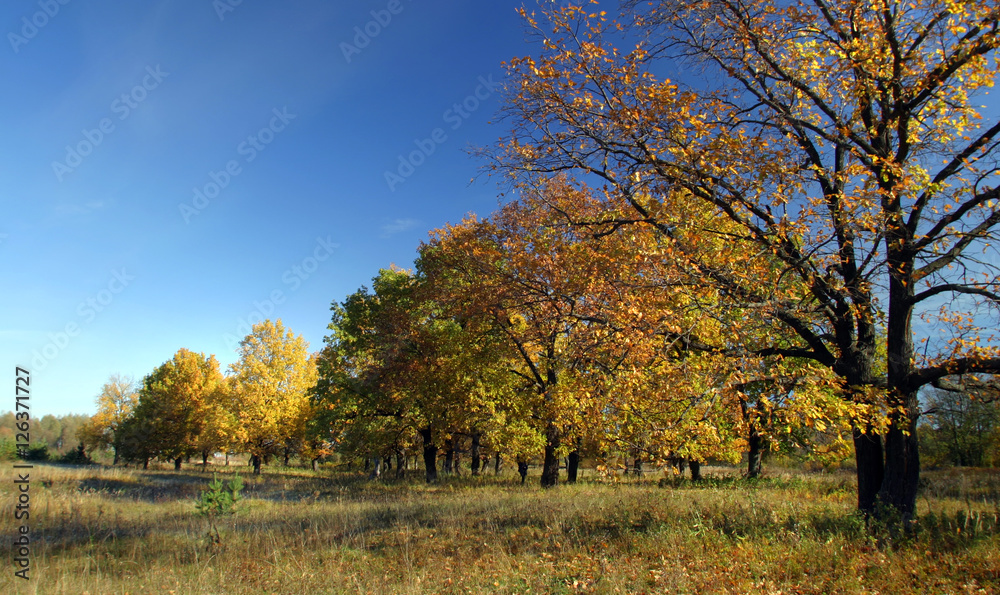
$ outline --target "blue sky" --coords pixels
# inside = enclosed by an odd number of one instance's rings
[[[0,6],[0,23],[5,39],[0,54],[5,81],[0,110],[6,141],[0,144],[0,185],[4,192],[0,234],[0,266],[8,288],[0,298],[0,364],[31,367],[33,413],[94,412],[94,398],[112,372],[142,377],[182,347],[216,355],[224,367],[235,360],[234,343],[261,314],[282,320],[319,350],[330,318],[329,305],[357,289],[390,263],[409,266],[428,231],[472,211],[487,215],[499,204],[497,181],[478,176],[481,164],[465,152],[472,145],[488,145],[504,132],[501,124],[490,124],[501,102],[494,85],[503,81],[502,61],[538,50],[527,43],[516,9],[523,2],[414,2],[410,0],[261,2],[226,0],[115,2],[108,0],[9,0]]]

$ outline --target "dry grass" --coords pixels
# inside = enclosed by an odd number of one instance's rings
[[[33,469],[31,488],[32,581],[14,579],[8,538],[0,549],[8,563],[0,578],[0,592],[56,594],[153,593],[572,593],[1000,593],[999,473],[930,472],[921,499],[921,530],[909,536],[882,531],[872,538],[852,512],[855,490],[850,475],[778,475],[756,483],[722,478],[694,486],[682,481],[588,482],[544,491],[518,485],[512,477],[457,478],[429,487],[416,480],[376,483],[354,476],[287,470],[245,479],[247,486],[241,513],[221,522],[222,547],[208,545],[206,521],[195,514],[194,498],[212,476],[198,471],[152,471],[44,466]],[[0,510],[7,526],[13,518],[14,491],[9,463],[0,472]]]

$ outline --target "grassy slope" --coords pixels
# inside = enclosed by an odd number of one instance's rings
[[[31,487],[33,580],[27,582],[14,578],[8,538],[0,542],[4,565],[0,579],[0,592],[59,594],[100,593],[501,593],[586,592],[609,593],[1000,593],[1000,531],[997,527],[1000,477],[996,472],[931,474],[920,500],[923,527],[915,537],[869,536],[851,512],[855,496],[850,476],[786,475],[751,484],[736,480],[710,480],[697,487],[685,482],[590,482],[544,491],[506,479],[461,477],[428,487],[416,481],[375,483],[356,478],[289,470],[246,479],[246,499],[238,516],[221,521],[222,546],[208,546],[206,521],[194,513],[193,499],[212,476],[196,471],[136,471],[104,468],[78,469],[46,466],[33,469]],[[0,506],[6,535],[12,535],[14,498],[11,463],[0,466]]]

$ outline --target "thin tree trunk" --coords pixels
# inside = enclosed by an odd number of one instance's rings
[[[438,448],[433,441],[432,427],[428,427],[420,430],[419,432],[423,440],[423,457],[425,466],[426,478],[427,483],[437,482],[438,476],[436,464]]]
[[[369,478],[370,480],[374,480],[379,478],[381,474],[381,470],[382,460],[380,456],[375,456],[371,458],[371,464]]]
[[[498,450],[495,454],[494,471],[495,475],[499,475],[501,471],[502,463],[502,458],[501,454]]]
[[[315,472],[316,471],[318,470],[318,458],[312,458],[311,461],[311,470]]]
[[[404,476],[404,472],[406,467],[406,455],[401,449],[396,452],[396,478],[401,480]]]
[[[177,470],[181,470],[183,459],[183,457],[179,457],[174,460],[174,469]]]
[[[576,483],[578,476],[578,472],[581,458],[579,446],[569,453],[567,463],[567,479],[568,483]]]
[[[544,455],[542,472],[540,482],[541,486],[545,488],[552,487],[558,483],[559,463],[557,452],[560,442],[560,437],[559,432],[555,424],[550,422],[546,430],[546,442],[544,450]]]
[[[521,482],[522,486],[525,483],[528,472],[528,463],[522,459],[517,461],[518,472],[521,478]]]
[[[748,457],[747,478],[754,479],[760,476],[762,469],[762,462],[763,440],[755,423],[749,424],[748,447]]]
[[[480,472],[480,467],[482,462],[480,454],[480,449],[481,433],[477,432],[473,432],[471,439],[471,455],[472,459],[471,464],[471,474],[474,476],[478,476]]]
[[[262,460],[260,455],[255,454],[251,456],[251,464],[253,468],[253,475],[261,475],[261,466]]]
[[[445,453],[444,472],[447,474],[451,474],[453,469],[455,451],[453,439],[448,438],[445,443]]]

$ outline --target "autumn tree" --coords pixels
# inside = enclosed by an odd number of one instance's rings
[[[654,227],[683,259],[692,279],[716,289],[731,308],[750,308],[780,330],[781,341],[747,351],[813,360],[841,378],[846,400],[886,413],[889,423],[884,429],[859,418],[854,427],[859,509],[871,514],[879,501],[912,518],[919,475],[917,442],[918,390],[952,375],[998,371],[1000,360],[982,308],[997,310],[998,298],[997,254],[992,246],[1000,219],[997,152],[1000,121],[974,103],[996,79],[999,9],[995,3],[960,0],[801,2],[707,0],[696,2],[631,2],[621,25],[577,6],[550,9],[541,20],[525,16],[542,41],[538,56],[512,59],[510,92],[504,111],[512,130],[493,154],[495,166],[522,180],[561,171],[597,179],[631,207],[631,223]],[[754,247],[736,261],[720,258],[679,233],[692,199],[735,228],[704,225],[699,237],[719,236]],[[665,77],[678,63],[704,74],[685,83]],[[774,290],[786,278],[798,279],[808,292]],[[915,316],[934,329],[915,338]]]
[[[316,360],[308,351],[308,342],[285,327],[280,320],[274,321],[267,320],[253,325],[251,332],[239,343],[239,360],[230,366],[232,402],[237,425],[237,436],[249,453],[255,474],[259,474],[264,457],[275,454],[305,434],[302,411],[308,407],[308,391],[316,384]]]
[[[113,374],[103,386],[97,398],[97,413],[80,429],[78,437],[88,449],[99,449],[112,448],[114,453],[113,464],[117,465],[120,459],[121,438],[118,433],[122,423],[131,415],[138,401],[138,393],[136,384],[132,377]]]
[[[144,378],[138,392],[138,401],[131,415],[122,426],[121,446],[127,453],[127,459],[148,461],[153,456],[174,461],[175,469],[180,469],[183,459],[198,452],[198,440],[204,426],[209,403],[224,381],[216,358],[182,348],[175,355]]]

